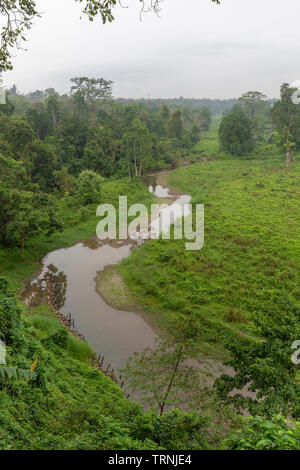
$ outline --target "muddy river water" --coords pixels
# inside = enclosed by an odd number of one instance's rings
[[[96,283],[95,279],[98,272],[103,270],[108,266],[117,264],[123,259],[129,256],[133,249],[138,249],[136,242],[124,241],[102,242],[92,239],[77,244],[69,248],[57,250],[48,254],[44,259],[42,271],[38,277],[29,284],[23,296],[28,305],[38,305],[41,297],[46,288],[44,278],[46,273],[50,274],[55,287],[57,308],[63,315],[67,316],[71,313],[75,329],[86,338],[98,355],[105,356],[105,363],[110,363],[115,370],[125,365],[127,358],[135,352],[154,345],[156,335],[144,319],[134,312],[120,311],[107,304],[95,290]],[[172,198],[173,202],[165,210],[169,211],[175,204],[183,206],[191,201],[190,196],[177,196],[175,202],[168,188],[156,184],[156,178],[146,181],[150,191],[160,198]],[[157,222],[153,222],[156,227]],[[167,227],[163,227],[164,232]]]

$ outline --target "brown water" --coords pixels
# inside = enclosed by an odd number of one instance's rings
[[[96,238],[77,244],[69,248],[57,250],[49,254],[44,258],[42,271],[38,278],[29,284],[23,296],[24,300],[30,305],[37,305],[42,302],[43,295],[45,288],[44,275],[48,272],[54,285],[57,299],[57,307],[62,314],[66,316],[71,313],[75,323],[75,329],[86,338],[98,355],[104,356],[106,364],[110,363],[113,368],[117,369],[124,366],[127,358],[135,352],[139,352],[147,347],[154,347],[156,335],[144,319],[135,313],[115,309],[108,305],[95,290],[95,278],[98,272],[104,270],[107,266],[116,264],[130,255],[131,250],[136,248],[137,244],[133,241],[100,242]],[[154,183],[149,185],[149,191],[154,193],[158,198],[171,197],[168,189]],[[175,202],[181,205],[190,202],[190,196],[180,196]]]

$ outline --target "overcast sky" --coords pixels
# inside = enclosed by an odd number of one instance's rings
[[[68,92],[70,88],[69,78],[76,76],[103,77],[114,81],[114,96],[163,98],[183,96],[193,98],[224,98],[237,97],[249,90],[259,90],[271,97],[277,97],[282,82],[291,82],[300,78],[299,56],[300,36],[300,0],[222,0],[222,6],[213,5],[210,0],[165,0],[162,6],[161,19],[150,13],[143,15],[143,22],[139,21],[138,0],[122,0],[123,5],[129,4],[130,9],[118,9],[115,23],[103,25],[100,20],[91,23],[85,18],[80,20],[81,5],[72,0],[37,0],[39,10],[44,12],[43,17],[37,20],[28,37],[27,51],[18,51],[14,59],[14,70],[5,74],[4,79],[6,86],[16,83],[19,89],[24,92],[53,87],[60,92]]]

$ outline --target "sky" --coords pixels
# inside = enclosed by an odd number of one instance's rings
[[[130,8],[117,8],[115,23],[102,25],[100,19],[90,22],[85,18],[80,19],[82,6],[74,0],[37,0],[38,10],[44,14],[37,20],[29,33],[25,51],[16,51],[13,61],[14,70],[4,74],[4,83],[8,87],[15,83],[20,91],[26,92],[53,87],[60,93],[70,92],[70,78],[77,76],[102,77],[114,81],[114,96],[128,98],[170,98],[182,96],[189,98],[218,98],[223,99],[237,97],[250,90],[258,90],[270,97],[278,97],[281,83],[300,80],[299,54],[300,38],[300,0],[221,0],[222,6],[215,5],[209,0],[164,0],[159,18],[154,13],[145,13],[139,21],[139,0],[122,0],[122,4]]]

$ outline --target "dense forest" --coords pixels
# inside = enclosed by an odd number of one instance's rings
[[[92,79],[81,77],[72,79],[71,95],[61,96],[51,88],[43,92],[37,91],[26,96],[19,95],[15,86],[10,91],[0,119],[1,145],[1,238],[4,244],[18,243],[23,253],[26,236],[58,229],[62,223],[57,214],[56,205],[68,201],[69,207],[79,205],[83,206],[93,203],[101,204],[101,178],[126,178],[130,180],[156,170],[175,166],[193,147],[199,140],[202,132],[209,128],[212,113],[206,108],[193,109],[185,108],[172,111],[165,105],[153,107],[139,102],[124,104],[112,99],[112,82],[102,79]]]

